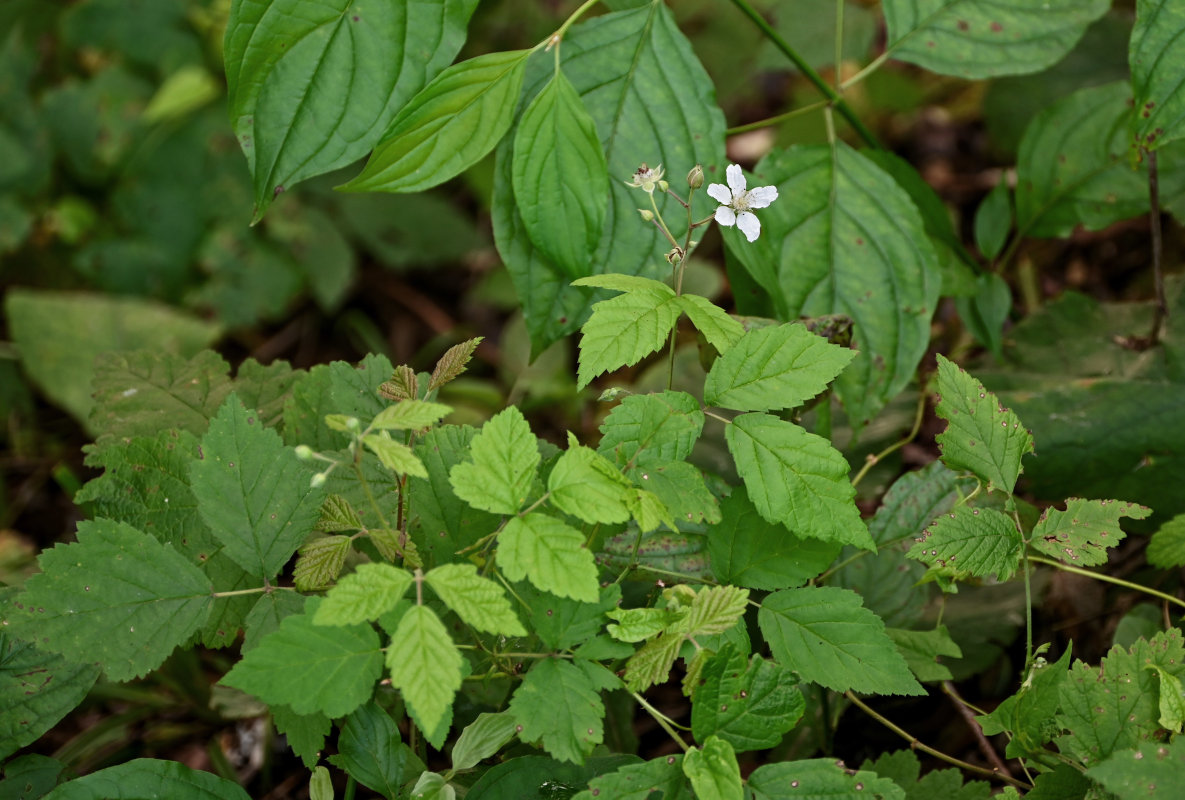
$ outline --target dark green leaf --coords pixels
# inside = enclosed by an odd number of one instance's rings
[[[471,788],[465,800],[506,800],[511,797],[517,800],[561,800],[599,774],[612,772],[625,765],[640,762],[636,756],[614,755],[588,759],[582,766],[539,756],[530,756],[514,758],[493,767]]]
[[[604,706],[599,695],[601,690],[619,687],[620,683],[614,675],[598,665],[585,661],[573,662],[549,658],[540,661],[530,670],[510,701],[509,709],[521,727],[519,735],[523,741],[541,740],[548,753],[559,760],[580,764],[603,739]]]
[[[757,800],[795,800],[806,797],[825,797],[829,800],[864,800],[871,797],[880,800],[906,800],[905,792],[892,781],[869,771],[853,771],[845,768],[843,762],[828,758],[820,758],[763,765],[750,775],[749,786]]]
[[[1003,336],[1003,325],[1008,320],[1012,305],[1012,294],[1007,282],[996,273],[985,273],[976,278],[973,285],[973,293],[968,296],[956,298],[956,304],[961,318],[971,334],[998,358],[1002,358]]]
[[[430,431],[416,442],[415,451],[428,472],[428,479],[410,479],[409,484],[409,505],[418,513],[418,520],[413,518],[412,529],[418,549],[429,562],[444,563],[456,559],[456,552],[475,543],[480,537],[494,531],[500,522],[497,516],[473,507],[456,496],[449,481],[450,469],[469,458],[469,446],[477,431],[467,426],[445,425]]]
[[[1134,800],[1161,796],[1164,792],[1175,793],[1185,788],[1185,741],[1177,738],[1170,742],[1146,743],[1136,748],[1117,751],[1110,758],[1088,769],[1085,775],[1101,784],[1106,790],[1122,800]]]
[[[66,765],[49,757],[33,754],[29,754],[7,761],[4,766],[4,779],[0,781],[0,797],[22,800],[26,798],[40,798],[47,794],[56,786],[66,770]]]
[[[278,732],[285,737],[288,745],[308,769],[313,768],[319,759],[326,738],[332,728],[332,721],[319,711],[308,715],[298,715],[285,705],[272,705],[271,709],[273,722]]]
[[[802,695],[795,686],[789,669],[755,655],[751,661],[730,643],[708,660],[701,673],[698,687],[693,690],[692,731],[697,741],[704,742],[710,735],[716,735],[730,743],[737,752],[773,748],[798,721],[805,707]]]
[[[684,461],[662,462],[654,461],[647,467],[635,467],[628,472],[629,477],[636,483],[654,493],[676,520],[686,520],[694,524],[704,523],[713,524],[720,521],[721,513],[715,497],[707,487],[703,473],[696,467]]]
[[[528,604],[531,628],[546,647],[556,650],[567,650],[595,636],[603,627],[605,620],[605,612],[615,607],[621,598],[620,584],[611,584],[600,589],[600,597],[596,602],[586,603],[540,591],[526,584],[515,587],[515,592]]]
[[[976,576],[996,575],[1000,581],[1007,580],[1018,567],[1023,547],[1022,535],[1013,519],[1000,511],[960,506],[950,513],[939,516],[931,526],[923,531],[907,555],[936,568],[969,573]]]
[[[137,800],[150,797],[167,797],[179,800],[249,800],[249,796],[238,784],[209,773],[192,769],[176,762],[150,759],[137,759],[112,767],[106,768],[61,785],[45,796],[43,800]]]
[[[1054,508],[1046,508],[1031,535],[1032,546],[1038,551],[1068,563],[1072,562],[1084,566],[1096,566],[1107,562],[1107,548],[1116,546],[1126,535],[1120,526],[1122,518],[1144,519],[1151,514],[1151,510],[1139,505],[1113,500],[1085,500],[1078,498],[1068,498],[1065,511]]]
[[[682,768],[683,755],[672,755],[665,757],[660,757],[644,763],[625,766],[614,772],[596,778],[588,782],[589,789],[574,796],[571,800],[592,800],[609,797],[619,800],[649,800],[655,791],[661,792],[663,800],[690,800],[691,796]]]
[[[630,395],[611,411],[600,427],[602,435],[598,451],[622,466],[629,464],[639,467],[653,466],[661,463],[684,460],[688,457],[703,428],[704,416],[697,401],[690,394],[669,391],[654,394]]]
[[[1006,181],[1002,180],[984,197],[975,215],[974,228],[976,244],[985,259],[992,261],[1000,254],[1012,225],[1012,209],[1010,189]]]
[[[1131,131],[1136,145],[1148,150],[1155,150],[1167,143],[1184,135],[1185,103],[1178,88],[1185,79],[1185,57],[1181,48],[1181,38],[1185,31],[1185,8],[1169,0],[1138,0],[1136,4],[1136,21],[1129,48],[1131,79],[1136,108],[1131,118]]]
[[[338,738],[338,755],[329,757],[329,762],[344,770],[357,781],[391,800],[397,797],[404,777],[403,773],[410,751],[407,745],[402,744],[396,722],[372,700],[353,711],[345,720]]]
[[[896,645],[899,652],[904,656],[909,667],[919,681],[930,682],[952,680],[953,676],[949,669],[941,663],[940,658],[944,656],[955,659],[961,658],[962,654],[958,645],[954,643],[945,627],[940,625],[935,629],[924,631],[905,630],[896,628],[887,628],[886,632]]]
[[[884,753],[874,761],[865,760],[860,767],[860,771],[870,771],[892,781],[905,790],[905,800],[929,800],[940,797],[946,800],[987,800],[991,791],[991,785],[984,781],[974,781],[964,785],[962,774],[956,769],[931,770],[919,781],[920,765],[917,755],[911,750],[900,750],[890,753]]]
[[[344,436],[329,429],[324,422],[325,415],[337,413],[370,421],[387,406],[378,393],[379,386],[392,375],[393,367],[385,357],[380,355],[369,355],[356,366],[340,361],[313,367],[305,378],[296,385],[291,396],[285,403],[283,436],[287,445],[305,444],[319,451],[334,450],[345,446],[346,440]]]

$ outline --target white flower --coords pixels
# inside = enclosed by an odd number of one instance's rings
[[[664,174],[664,170],[661,164],[654,168],[650,168],[643,162],[640,167],[632,176],[632,180],[627,182],[626,185],[632,188],[641,188],[648,193],[652,194],[656,186],[662,179]]]
[[[726,169],[727,186],[720,184],[709,184],[707,191],[709,196],[723,204],[716,209],[715,220],[720,224],[726,226],[736,225],[744,234],[749,242],[756,241],[760,232],[760,222],[750,209],[765,208],[778,198],[777,188],[773,186],[757,187],[751,190],[746,190],[747,182],[739,165],[731,164]]]

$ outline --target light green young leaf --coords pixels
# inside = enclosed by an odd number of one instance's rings
[[[1137,146],[1152,151],[1185,134],[1185,101],[1179,89],[1185,78],[1185,63],[1180,44],[1185,31],[1185,7],[1171,0],[1137,0],[1135,24],[1128,50],[1135,107],[1131,120],[1131,133]]]
[[[429,571],[424,580],[437,594],[465,623],[485,632],[510,636],[526,636],[527,632],[515,614],[501,586],[492,580],[478,575],[476,567],[471,564],[453,563],[439,566]]]
[[[43,800],[136,800],[147,797],[168,797],[180,800],[249,800],[249,795],[236,783],[207,772],[192,769],[178,762],[141,758],[100,770],[62,784],[45,795]]]
[[[360,174],[341,188],[347,191],[417,192],[439,184],[459,174],[485,156],[502,138],[513,120],[529,50],[488,53],[456,64],[444,70],[398,112]]]
[[[661,635],[649,641],[631,657],[627,663],[624,679],[628,689],[637,692],[644,691],[652,686],[666,682],[673,665],[685,640],[682,635],[672,633]]]
[[[496,713],[482,713],[462,731],[451,752],[452,768],[458,771],[470,769],[486,758],[494,755],[505,745],[515,738],[517,721],[511,711]]]
[[[331,589],[318,607],[313,617],[313,624],[320,626],[335,626],[350,625],[377,620],[380,616],[393,608],[406,592],[413,580],[413,575],[406,570],[382,563],[360,564],[354,572],[346,576]]]
[[[710,736],[704,743],[702,749],[692,748],[685,754],[682,767],[684,773],[690,781],[697,798],[704,800],[744,800],[744,791],[739,768],[733,748],[729,742],[716,736]]]
[[[582,335],[578,363],[578,388],[585,388],[597,375],[635,364],[643,358],[663,347],[680,314],[680,307],[674,291],[663,284],[651,282],[653,286],[634,289],[611,299],[598,302],[593,307],[591,315],[581,328]]]
[[[742,617],[748,606],[749,591],[735,586],[706,586],[699,589],[689,606],[688,613],[678,629],[690,637],[708,636],[723,633],[734,626]]]
[[[827,798],[831,800],[906,800],[906,792],[891,780],[870,771],[851,771],[831,757],[762,765],[750,775],[748,785],[757,800],[794,800],[805,797]]]
[[[662,463],[682,461],[689,456],[703,428],[704,416],[697,400],[687,393],[667,391],[662,393],[630,395],[611,411],[599,428],[603,434],[597,451],[622,467],[631,463],[637,467],[647,467]]]
[[[784,523],[794,534],[826,541],[840,542],[871,550],[876,549],[854,503],[855,492],[848,477],[850,467],[842,455],[825,439],[807,432],[798,426],[764,413],[747,413],[737,417],[726,428],[726,440],[753,503],[762,517],[771,522]]]
[[[426,771],[421,773],[411,790],[411,797],[424,800],[456,800],[456,790],[448,783],[442,775]]]
[[[592,553],[585,545],[584,536],[577,530],[557,519],[538,513],[532,513],[521,517],[512,518],[498,537],[497,563],[507,578],[513,581],[527,578],[535,587],[559,596],[590,603],[597,603],[599,592],[597,568]]]
[[[939,626],[938,628],[924,631],[907,630],[896,628],[887,628],[886,632],[893,641],[918,680],[925,682],[933,682],[953,679],[952,672],[937,659],[944,656],[956,659],[963,657],[961,650],[951,637],[945,626]]]
[[[738,752],[772,748],[797,723],[805,708],[804,700],[789,669],[758,656],[749,659],[732,644],[727,644],[704,665],[698,687],[693,692],[692,730],[696,740],[703,742],[714,735],[724,739]]]
[[[643,533],[648,533],[665,524],[671,532],[678,529],[669,509],[655,493],[642,489],[632,488],[627,491],[624,500],[630,514],[634,519]]]
[[[555,759],[580,764],[603,739],[604,706],[599,691],[620,687],[620,683],[614,675],[599,665],[585,661],[575,662],[549,658],[538,661],[526,676],[509,703],[509,710],[521,728],[518,736],[524,741],[541,740],[545,749]]]
[[[243,0],[232,5],[225,38],[225,57],[231,121],[254,178],[256,219],[260,218],[275,196],[302,180],[353,163],[375,145],[397,111],[437,73],[451,62],[465,40],[466,26],[477,0],[427,0],[411,3],[335,0],[309,5],[298,0],[257,1]]]
[[[1185,565],[1185,515],[1179,515],[1167,521],[1152,535],[1146,550],[1146,557],[1149,563],[1155,566],[1163,568],[1171,568]]]
[[[568,450],[562,454],[553,467],[548,479],[549,499],[559,509],[589,523],[619,523],[627,521],[631,515],[625,497],[633,485],[608,461],[590,448],[581,446],[570,433]]]
[[[365,528],[358,514],[348,500],[340,495],[330,494],[322,504],[321,516],[317,524],[316,529],[323,532],[350,531],[357,531]]]
[[[221,682],[254,695],[269,705],[286,705],[299,714],[322,713],[331,718],[338,718],[351,712],[371,697],[382,670],[382,654],[378,636],[372,627],[364,623],[346,626],[318,626],[313,623],[321,599],[311,598],[306,602],[305,613],[288,616],[282,621],[278,630],[265,637],[257,646],[246,653]]]
[[[537,441],[524,417],[517,407],[510,406],[487,421],[470,443],[470,454],[473,460],[457,464],[449,470],[449,481],[456,495],[473,507],[499,514],[516,514],[526,501],[540,460]]]
[[[485,337],[475,337],[449,348],[438,361],[429,378],[427,390],[431,392],[450,382],[463,373],[473,353]]]
[[[334,792],[332,780],[328,769],[323,766],[316,766],[312,770],[309,782],[309,792],[310,800],[334,800]]]
[[[351,536],[337,535],[310,540],[300,547],[298,559],[293,569],[294,584],[299,591],[306,592],[324,589],[335,581],[344,566],[346,557],[351,549]]]
[[[384,709],[372,700],[355,709],[345,720],[338,738],[338,754],[329,758],[330,763],[342,769],[358,782],[391,800],[395,800],[399,796],[405,765],[411,752],[409,747],[402,743],[396,723]]]
[[[533,245],[564,272],[574,278],[587,274],[604,226],[609,190],[607,166],[595,126],[575,89],[562,71],[558,70],[521,115],[513,142],[513,185],[518,210]]]
[[[1102,785],[1111,795],[1122,800],[1159,797],[1165,791],[1175,795],[1185,784],[1185,740],[1178,736],[1169,742],[1148,742],[1134,748],[1116,751],[1110,758],[1087,769],[1086,776]]]
[[[202,440],[202,457],[192,463],[190,473],[192,489],[198,501],[198,510],[208,526],[224,545],[226,554],[250,574],[269,579],[277,574],[316,525],[325,491],[309,486],[309,471],[281,441],[280,436],[272,429],[264,427],[256,412],[245,409],[233,394],[226,399]]]
[[[377,434],[367,434],[362,437],[363,444],[377,455],[383,466],[400,476],[407,476],[423,478],[427,478],[427,471],[420,460],[408,446],[391,438],[385,430]]]
[[[79,523],[76,543],[55,546],[39,555],[40,572],[29,578],[23,591],[5,609],[10,632],[46,650],[61,654],[80,665],[98,663],[112,681],[125,681],[141,676],[160,665],[175,647],[187,641],[205,622],[213,603],[211,582],[203,572],[171,547],[123,523],[100,519]]]
[[[645,640],[670,627],[679,620],[687,616],[687,609],[639,607],[640,608],[615,608],[607,611],[606,615],[617,622],[606,625],[608,633],[619,641],[634,643]]]
[[[1052,65],[1069,53],[1090,24],[1110,9],[1110,0],[1050,0],[1039,5],[1020,0],[886,0],[883,7],[888,30],[888,53],[898,59],[914,63],[935,72],[972,79],[1036,72]]]
[[[430,427],[440,421],[453,410],[449,405],[409,399],[401,401],[384,409],[371,422],[370,427],[380,430],[420,430]]]
[[[1007,580],[1018,567],[1023,547],[1022,535],[1011,517],[993,509],[959,506],[949,513],[940,516],[925,530],[906,555],[934,568],[965,572],[978,576],[996,575],[1000,581]]]
[[[1038,551],[1057,559],[1082,566],[1093,566],[1107,563],[1107,548],[1116,546],[1126,535],[1120,526],[1121,518],[1143,519],[1151,514],[1151,509],[1136,504],[1113,500],[1087,500],[1079,498],[1067,498],[1065,511],[1052,508],[1046,508],[1031,535],[1032,546]]]
[[[386,664],[390,671],[392,685],[398,689],[423,730],[431,732],[450,714],[454,697],[462,682],[462,657],[453,642],[445,626],[430,608],[418,605],[412,607],[405,613],[393,635],[387,651]]]
[[[987,482],[989,490],[995,488],[1011,495],[1022,468],[1022,456],[1034,451],[1032,435],[1021,424],[1016,414],[1002,406],[995,395],[986,391],[982,384],[939,353],[937,386],[938,394],[936,413],[948,422],[947,429],[936,437],[942,451],[942,459],[950,468],[968,470]]]
[[[692,294],[682,294],[678,301],[682,311],[686,313],[694,326],[719,353],[724,354],[746,334],[743,325],[717,305],[711,302],[708,298]]]
[[[742,411],[759,411],[794,408],[819,394],[856,356],[855,351],[834,345],[810,331],[799,322],[750,330],[738,344],[714,362],[704,386],[704,399],[707,404]]]
[[[682,768],[683,755],[659,757],[644,763],[627,765],[613,772],[598,776],[589,782],[588,789],[575,795],[571,800],[594,800],[611,797],[615,800],[648,800],[656,791],[661,792],[663,800],[690,800],[691,796]]]
[[[804,679],[839,692],[852,690],[863,693],[917,695],[926,693],[913,677],[905,661],[885,632],[881,619],[863,607],[859,595],[851,591],[832,587],[813,587],[778,591],[764,600],[758,614],[758,623],[775,659],[783,665],[798,672]]]

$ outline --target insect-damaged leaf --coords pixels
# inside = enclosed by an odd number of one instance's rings
[[[1068,498],[1065,510],[1046,509],[1032,532],[1032,545],[1036,550],[1068,563],[1084,566],[1100,565],[1107,561],[1107,549],[1116,546],[1126,535],[1120,526],[1121,518],[1143,519],[1151,514],[1151,510],[1141,505],[1113,500],[1088,500],[1077,498]]]
[[[939,516],[908,552],[908,556],[940,569],[968,572],[973,575],[984,576],[995,573],[1002,582],[1010,577],[1018,566],[1023,546],[1023,540],[1012,518],[999,511],[961,506],[950,513]]]

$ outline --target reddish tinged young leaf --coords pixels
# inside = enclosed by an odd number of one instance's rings
[[[482,342],[484,337],[475,337],[452,347],[439,359],[429,379],[428,392],[434,391],[462,374],[478,345]]]

